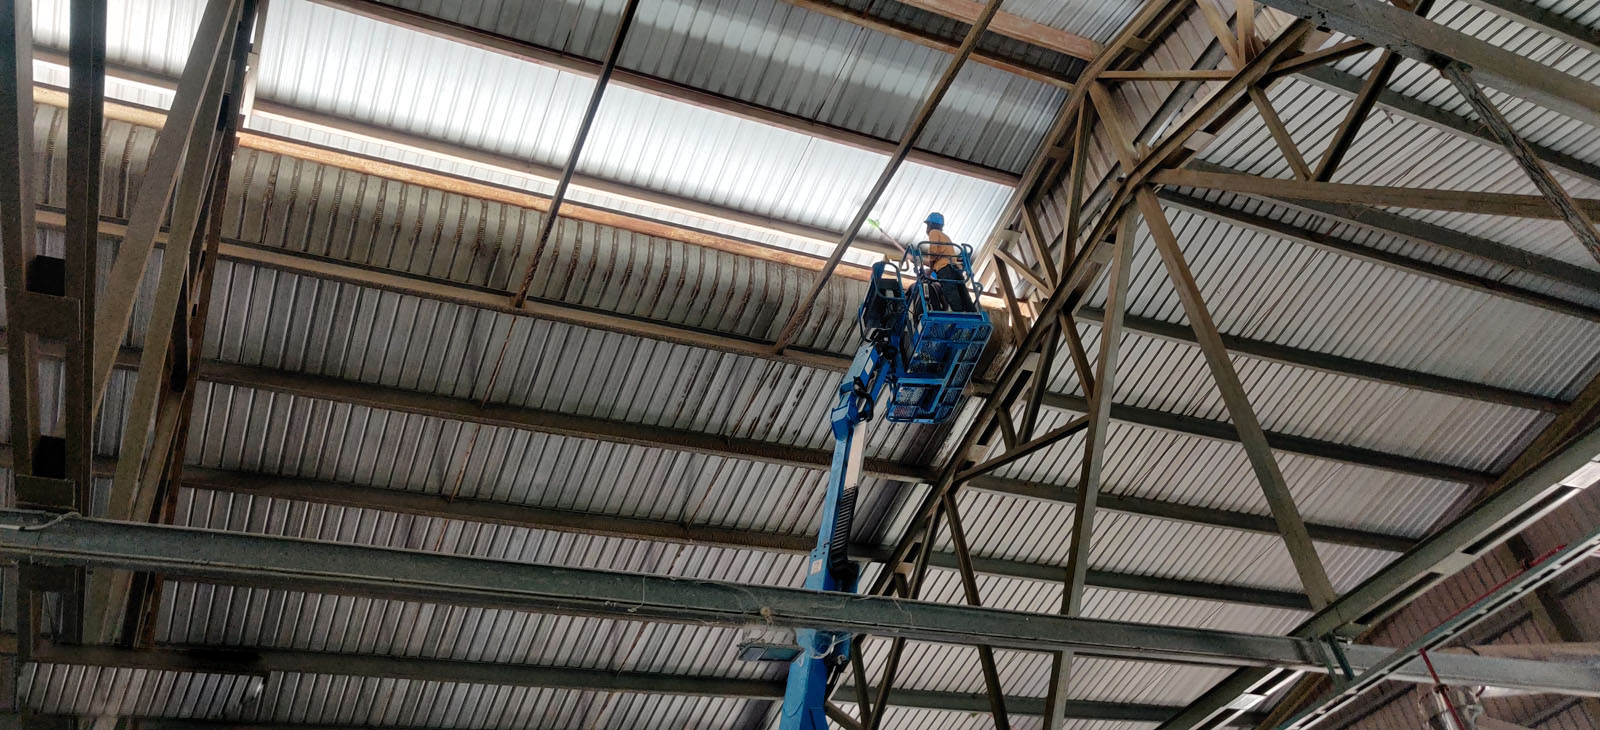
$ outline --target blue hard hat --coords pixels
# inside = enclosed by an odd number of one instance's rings
[[[943,215],[937,212],[931,212],[924,221],[927,225],[938,227],[942,227],[945,222]]]

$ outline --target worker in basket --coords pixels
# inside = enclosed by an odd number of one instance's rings
[[[927,228],[926,242],[921,247],[924,258],[925,271],[929,274],[927,282],[932,289],[929,299],[935,307],[960,312],[975,312],[966,283],[966,277],[960,260],[960,250],[942,230],[945,222],[941,213],[931,212],[924,221]]]

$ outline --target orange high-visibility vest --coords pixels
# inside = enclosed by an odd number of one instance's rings
[[[929,255],[925,263],[930,269],[936,271],[951,263],[954,257],[959,255],[959,249],[953,242],[942,230],[935,229],[928,232],[926,241],[936,244],[947,244],[928,246],[924,247],[924,252]]]

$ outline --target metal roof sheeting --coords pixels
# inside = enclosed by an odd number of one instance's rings
[[[574,74],[525,62],[299,0],[285,0],[269,13],[259,90],[260,97],[548,165],[563,165],[593,82]],[[767,216],[834,230],[842,229],[885,161],[883,156],[625,88],[608,88],[579,167],[581,172]],[[931,199],[950,217],[952,236],[975,240],[991,226],[1009,192],[1004,186],[910,163],[875,211],[875,217],[897,238],[914,238]],[[958,95],[947,108],[994,110],[999,100],[980,98],[961,103]],[[936,129],[924,136],[935,140],[954,133]],[[1048,125],[1048,112],[1033,124]],[[972,88],[983,90],[998,86],[979,83]]]
[[[1129,0],[1109,0],[1101,2],[1042,0],[1008,0],[1003,7],[1003,11],[1068,32],[1085,36],[1103,43],[1107,42],[1130,20],[1140,7],[1141,3]]]
[[[495,686],[390,678],[358,678],[335,675],[273,673],[263,685],[252,677],[58,665],[26,665],[22,684],[36,712],[96,715],[110,710],[134,716],[191,719],[217,719],[247,722],[422,727],[456,730],[518,730],[532,726],[545,730],[586,730],[602,719],[605,727],[633,730],[674,727],[734,728],[745,715],[750,700]]]
[[[824,449],[837,373],[480,310],[225,261],[218,266],[205,355],[216,360],[452,397],[710,435]],[[822,473],[731,458],[496,427],[233,385],[202,383],[196,397],[190,464],[443,495],[484,500],[795,536],[815,531]],[[1172,220],[1223,332],[1559,397],[1580,386],[1600,352],[1594,325],[1173,211]],[[733,661],[734,630],[237,589],[170,582],[160,611],[160,640],[764,678],[782,668]],[[586,80],[295,0],[273,3],[263,61],[262,94],[381,125],[559,165],[574,119],[554,111],[586,94]],[[26,678],[35,708],[84,711],[114,705],[145,715],[466,728],[757,727],[770,702],[275,674],[254,704],[237,678],[40,666]],[[243,242],[476,286],[504,287],[516,273],[537,213],[248,150],[236,163],[226,234]],[[627,65],[885,136],[939,67],[939,54],[771,3],[681,3],[655,5]],[[871,156],[652,97],[612,90],[586,171],[823,227],[842,217],[877,164]],[[804,565],[801,554],[579,534],[188,489],[179,492],[179,523],[519,560],[794,586]],[[540,261],[536,297],[747,337],[767,337],[811,279],[793,267],[566,220]],[[1482,470],[1499,469],[1544,415],[1236,357],[1235,363],[1268,428]],[[1094,568],[1297,592],[1300,584],[1276,536],[1109,512],[1097,520]],[[1120,423],[1112,425],[1106,491],[1264,515],[1267,511],[1239,445]],[[1318,522],[1420,537],[1463,492],[1464,486],[1303,456],[1278,456],[1303,514]],[[1025,159],[1060,93],[969,67],[924,144],[1010,166]],[[975,556],[1064,565],[1073,510],[1060,503],[969,490],[958,495]],[[1190,416],[1226,420],[1193,346],[1129,334],[1118,400]],[[1305,617],[1293,610],[1088,588],[1087,616],[1245,631],[1286,631]],[[1181,705],[1225,673],[1209,668],[1086,659],[1071,692],[1080,699]],[[891,233],[904,233],[936,198],[958,226],[985,231],[1007,192],[915,166],[900,175],[879,210]],[[418,6],[592,56],[609,35],[607,4],[544,4],[515,19],[512,5]],[[1444,188],[1483,181],[1527,190],[1501,159],[1470,169],[1443,165],[1482,146],[1424,135],[1440,152],[1394,146],[1352,156],[1347,173],[1364,181],[1431,179]],[[974,693],[982,688],[970,648],[913,643],[902,669],[907,686]],[[893,540],[925,488],[867,481],[854,536],[865,543]],[[123,216],[154,133],[109,124],[107,169],[106,213]],[[847,352],[860,282],[835,277],[802,344]],[[1273,97],[1298,134],[1324,137],[1342,107],[1316,88],[1290,80]],[[1137,250],[1131,311],[1166,322],[1184,322],[1147,239]],[[1059,583],[980,574],[986,606],[1055,612]],[[865,439],[871,456],[926,463],[946,432],[879,425]],[[1206,157],[1259,172],[1281,172],[1265,132],[1244,122]],[[1264,205],[1260,213],[1497,277],[1506,272]],[[1386,551],[1318,544],[1335,586],[1348,590],[1394,557]],[[192,4],[155,4],[115,16],[116,43],[135,43],[147,26],[192,27]],[[1076,439],[1006,469],[1004,475],[1065,485],[1078,475]],[[1007,692],[1042,697],[1050,668],[1042,654],[999,652]],[[1190,16],[1147,66],[1187,67],[1210,42],[1202,22]],[[129,376],[114,374],[97,447],[116,453]],[[1148,120],[1172,86],[1122,83],[1115,92],[1135,121]],[[1090,35],[1133,7],[1115,3],[1045,19]],[[266,121],[259,127],[409,161],[411,152]],[[171,73],[178,45],[115,46],[113,58]],[[986,726],[981,714],[893,709],[905,723],[928,727]],[[954,571],[932,569],[924,599],[953,602],[963,597]],[[1556,256],[1558,244],[1492,227],[1472,230]],[[43,199],[60,205],[64,167],[53,157]],[[59,140],[61,110],[40,109],[40,136]],[[509,331],[507,366],[489,390],[489,371]],[[140,304],[127,345],[141,345],[149,305]],[[66,16],[54,8],[39,21],[58,37]],[[1110,168],[1103,147],[1090,167],[1097,178]],[[871,673],[882,669],[883,651],[868,652]],[[493,182],[540,189],[510,175]]]
[[[708,0],[665,0],[640,6],[618,66],[808,118],[884,138],[898,139],[949,58],[948,54],[774,0],[727,3]],[[919,147],[999,168],[1020,171],[1038,145],[1065,93],[1058,88],[969,62],[920,140]],[[529,5],[482,0],[454,3],[402,0],[389,4],[589,58],[603,58],[622,3],[617,0],[577,0]]]

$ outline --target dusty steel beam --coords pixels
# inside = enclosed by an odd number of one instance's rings
[[[1098,502],[1102,509],[1161,518],[1276,535],[1276,528],[1270,516],[1238,513],[1103,492]],[[1076,484],[1056,485],[980,476],[965,488],[1010,494],[1037,499],[1071,501],[1076,499]],[[1408,539],[1316,524],[1307,524],[1314,540],[1396,552],[1403,552],[1415,546],[1415,542]]]
[[[4,277],[7,312],[12,320],[19,318],[27,306],[29,273],[37,246],[34,217],[33,130],[34,113],[30,90],[32,85],[32,3],[28,0],[0,0],[0,91],[0,160],[7,161],[0,173],[0,246],[4,253]],[[34,473],[33,456],[40,434],[40,422],[37,362],[33,356],[33,333],[19,333],[13,347],[7,348],[10,428],[13,439],[21,438],[16,470],[28,476]]]
[[[1001,0],[989,0],[983,12],[972,24],[961,46],[956,51],[903,134],[900,142],[849,223],[845,227],[841,237],[805,295],[798,301],[794,310],[777,334],[773,349],[780,353],[792,342],[807,319],[828,278],[836,268],[919,136],[924,130],[1001,4]]]
[[[552,509],[475,499],[445,500],[442,496],[316,480],[291,478],[190,466],[183,470],[183,483],[190,488],[281,500],[333,505],[459,521],[527,527],[557,531],[689,544],[712,545],[796,554],[807,554],[815,542],[806,536],[710,526],[693,526],[675,522]],[[1298,610],[1309,610],[1309,603],[1302,594],[1252,587],[1090,570],[1088,585],[1102,589],[1149,593]],[[1003,559],[976,557],[974,563],[982,573],[1021,579],[1053,582],[1061,580],[1063,568]],[[888,551],[881,546],[859,543],[850,546],[849,555],[864,561],[883,561]],[[943,569],[959,569],[959,555],[937,551],[930,556],[930,565]]]
[[[1399,65],[1400,58],[1394,51],[1385,49],[1380,55],[1374,66],[1370,69],[1361,89],[1356,95],[1328,145],[1314,173],[1309,179],[1326,183],[1332,179],[1338,167],[1350,150],[1377,101],[1379,96],[1386,88]],[[1416,0],[1409,11],[1420,17],[1427,17],[1433,6],[1433,0]]]
[[[1394,268],[1428,278],[1578,318],[1600,322],[1600,310],[1548,294],[1507,284],[1496,278],[1479,275],[1358,244],[1351,241],[1221,205],[1168,189],[1159,194],[1165,204],[1288,240]],[[1534,275],[1579,286],[1600,293],[1600,274],[1531,253],[1516,251],[1500,244],[1371,207],[1297,200],[1273,196],[1259,196],[1264,200],[1383,234],[1399,237],[1434,249],[1475,257]],[[1211,169],[1197,163],[1196,169]]]
[[[1393,613],[1432,587],[1499,546],[1501,542],[1525,528],[1592,485],[1572,480],[1575,473],[1600,453],[1600,430],[1590,430],[1546,455],[1536,467],[1507,479],[1466,513],[1381,570],[1297,627],[1293,636],[1320,637],[1335,631],[1351,635]],[[1298,673],[1251,669],[1236,672],[1196,700],[1180,714],[1162,725],[1160,730],[1189,730],[1230,716],[1251,704],[1240,701],[1245,696],[1263,697],[1293,681]]]
[[[1493,475],[1471,469],[1277,432],[1266,432],[1267,441],[1274,450],[1343,462],[1355,465],[1471,485],[1482,485],[1493,481]],[[1112,420],[1120,422],[1224,441],[1238,441],[1238,434],[1233,424],[1123,404],[1112,404]],[[1087,400],[1081,396],[1064,394],[1049,394],[1043,399],[1046,406],[1081,413],[1088,412]]]
[[[898,562],[884,573],[891,576],[898,592],[899,597],[917,599],[924,584],[938,530],[944,515],[944,505],[942,502],[937,509],[925,519],[919,531],[917,554],[908,573],[901,573]],[[874,710],[869,718],[864,730],[879,730],[889,704],[890,694],[895,685],[898,668],[909,639],[904,636],[892,636],[887,658],[881,672],[877,693],[872,706]],[[855,631],[857,646],[863,646],[864,633]],[[979,642],[984,646],[988,646],[988,642]]]
[[[976,465],[958,474],[957,480],[966,481],[992,472],[1040,451],[1047,449],[1058,442],[1083,430],[1088,426],[1088,418],[1077,418],[1026,442],[1008,446],[1004,453]],[[1002,411],[1000,415],[1002,424],[1007,423],[1008,416]]]
[[[194,117],[172,130],[163,127],[155,160],[171,132],[183,134],[173,153],[182,153],[171,179],[151,178],[159,172],[148,171],[139,194],[140,205],[151,195],[164,207],[169,196],[172,200],[169,240],[175,244],[165,248],[151,309],[151,318],[122,433],[117,470],[105,512],[114,519],[148,520],[155,503],[155,483],[170,461],[171,449],[184,418],[180,397],[171,391],[174,320],[188,321],[188,315],[180,310],[184,293],[192,287],[190,265],[198,260],[208,200],[220,156],[232,155],[232,141],[222,139],[232,126],[221,110],[237,107],[224,99],[239,89],[243,71],[233,61],[243,58],[237,44],[245,43],[254,17],[242,17],[256,6],[248,0],[212,0],[203,15],[174,108],[182,100],[185,86],[198,86],[195,107],[186,112]],[[98,399],[109,377],[123,333],[129,325],[138,281],[123,277],[138,276],[140,280],[154,247],[161,211],[141,225],[140,220],[146,213],[136,210],[129,230],[147,230],[148,234],[127,238],[117,254],[106,289],[106,308],[95,307],[94,398]],[[85,610],[92,638],[103,643],[117,640],[129,597],[130,575],[101,573],[90,580]],[[181,121],[178,112],[168,118],[170,126]]]
[[[1586,214],[1578,202],[1538,159],[1523,137],[1515,130],[1496,105],[1478,85],[1472,72],[1460,64],[1448,64],[1440,71],[1467,101],[1479,119],[1500,141],[1510,155],[1529,177],[1537,188],[1594,258],[1600,262],[1600,235],[1590,214]],[[1595,89],[1594,94],[1600,94],[1600,89]]]
[[[1356,95],[1312,175],[1307,179],[1325,182],[1331,180],[1338,166],[1350,150],[1366,119],[1377,102],[1378,95],[1386,88],[1392,75],[1399,65],[1400,57],[1392,51],[1384,50],[1374,67],[1370,69],[1361,89]]]
[[[1247,91],[1251,100],[1263,122],[1273,136],[1281,154],[1297,178],[1304,180],[1312,178],[1314,174],[1309,167],[1292,135],[1272,105],[1270,100],[1260,86],[1252,86]]]
[[[1222,397],[1241,442],[1249,458],[1300,578],[1315,607],[1321,609],[1337,597],[1274,457],[1269,443],[1234,367],[1185,260],[1180,245],[1167,222],[1161,205],[1151,188],[1141,188],[1137,194],[1137,203],[1155,242]]]
[[[1281,197],[1299,200],[1445,211],[1489,215],[1549,219],[1561,219],[1562,215],[1543,196],[1501,193],[1301,181],[1241,174],[1211,172],[1194,169],[1169,169],[1156,172],[1148,178],[1155,184],[1202,188],[1249,195]],[[1587,215],[1600,214],[1600,200],[1573,199],[1573,208]]]
[[[1103,48],[1100,44],[1087,37],[1064,31],[1008,13],[1002,12],[997,14],[990,25],[991,32],[1035,46],[1083,60],[1092,60]],[[967,24],[973,23],[981,12],[984,4],[971,0],[898,0],[903,4]]]
[[[958,507],[953,495],[948,492],[945,496],[944,512],[950,531],[952,544],[965,600],[969,606],[983,606],[980,589],[977,583],[976,574]],[[992,647],[980,644],[977,648],[979,655],[980,667],[990,705],[990,714],[997,730],[1010,730],[1010,723],[997,666]]]
[[[1230,352],[1248,355],[1254,358],[1411,389],[1427,391],[1477,401],[1507,405],[1530,410],[1560,412],[1568,403],[1560,399],[1401,368],[1394,367],[1222,333],[1223,343]],[[1144,317],[1128,316],[1123,324],[1127,330],[1154,337],[1180,342],[1194,343],[1194,332],[1184,325]],[[1080,308],[1080,315],[1092,322],[1103,317],[1103,313],[1099,308]],[[1172,204],[1168,198],[1163,197],[1163,203]]]
[[[1106,458],[1111,407],[1115,385],[1123,322],[1125,316],[1137,220],[1132,211],[1127,211],[1119,229],[1107,282],[1106,312],[1102,318],[1102,334],[1090,398],[1090,409],[1079,488],[1074,503],[1073,524],[1065,585],[1060,613],[1067,616],[1081,616],[1103,469]],[[1050,730],[1063,730],[1067,719],[1063,705],[1069,695],[1074,657],[1070,650],[1051,654],[1052,666],[1047,692],[1045,726]]]
[[[144,650],[54,646],[62,664],[116,668],[140,668],[183,673],[247,674],[256,668],[289,674],[312,673],[361,678],[372,677],[453,683],[605,690],[628,692],[771,700],[782,699],[783,683],[775,681],[625,671],[617,672],[575,668],[496,664],[453,660],[253,648],[167,647]],[[259,723],[233,720],[178,719],[134,715],[143,730],[370,730],[370,726]],[[1179,709],[1171,706],[1114,702],[1072,701],[1066,706],[1071,717],[1087,720],[1158,722]],[[901,688],[897,695],[901,706],[953,712],[984,712],[988,702],[982,695]],[[1006,700],[1016,706],[1014,714],[1039,715],[1043,706],[1038,698],[1010,697]],[[227,661],[231,654],[238,662]]]
[[[83,509],[92,502],[92,476],[94,421],[94,306],[98,243],[106,41],[106,8],[105,3],[77,0],[71,6],[69,71],[71,82],[68,111],[67,176],[67,228],[65,237],[66,291],[79,302],[78,335],[65,341],[66,356],[63,363],[62,427],[68,458],[66,477],[76,485],[74,504]]]
[[[150,571],[177,578],[279,589],[554,613],[735,626],[759,624],[876,634],[906,640],[994,646],[1029,651],[1071,649],[1089,655],[1140,660],[1189,662],[1223,666],[1260,666],[1303,672],[1326,672],[1316,643],[1307,639],[1067,617],[765,586],[512,562],[287,538],[14,511],[0,512],[0,555],[39,562]],[[1600,696],[1600,668],[1574,671],[1571,665],[1464,655],[1441,655],[1434,662],[1445,681]],[[1390,649],[1356,644],[1343,650],[1358,671],[1385,661]],[[1431,684],[1432,680],[1419,661],[1401,666],[1394,679]]]
[[[266,383],[289,384],[279,392],[363,404],[450,419],[601,440],[642,445],[821,470],[827,468],[829,456],[824,450],[780,446],[765,442],[726,439],[700,434],[636,428],[614,422],[509,408],[479,412],[469,401],[424,395],[414,398],[391,399],[388,395],[403,392],[380,388],[360,388],[378,400],[343,401],[346,393],[335,380],[207,362],[201,366],[202,379],[219,366],[232,383],[252,387]],[[1269,517],[1107,493],[1100,498],[1102,509],[1235,530],[1269,533],[1275,530]],[[1406,537],[1313,523],[1307,527],[1317,541],[1401,553],[1416,543]],[[1075,500],[1076,487],[984,476],[973,479],[970,488],[1034,499],[1069,502]],[[259,482],[249,475],[230,472],[226,480],[220,477],[212,483],[244,484],[252,489],[270,490],[292,499],[340,495],[332,483],[308,482]],[[871,477],[906,483],[925,482],[935,476],[920,469],[879,460],[868,460],[865,467]],[[469,502],[457,501],[464,512],[458,518],[497,521],[491,509],[473,515]],[[1273,598],[1262,603],[1297,608],[1304,605],[1296,600]],[[1050,567],[1029,566],[1045,572],[1043,580],[1060,580]],[[211,472],[186,468],[186,479]],[[0,447],[0,457],[9,465],[11,450]],[[707,533],[696,533],[695,540],[716,541]],[[562,518],[554,516],[548,526],[561,528]],[[514,518],[535,521],[532,513],[520,513]],[[421,509],[421,497],[406,509]],[[347,495],[351,499],[363,503],[366,497]],[[669,540],[676,529],[658,536]],[[121,364],[132,367],[135,360],[130,358]],[[1140,589],[1159,593],[1154,587]]]
[[[597,61],[496,33],[486,29],[464,25],[414,11],[370,0],[312,0],[318,3],[357,15],[519,60],[591,78],[597,76],[602,65]],[[703,90],[653,75],[616,68],[610,84],[728,114],[743,119],[859,149],[887,154],[895,149],[896,141],[813,120],[791,113]],[[1012,173],[923,149],[912,149],[907,161],[1004,185],[1014,185],[1018,177]]]
[[[202,102],[210,89],[221,86],[231,48],[223,41],[232,31],[241,0],[209,0],[200,21],[172,107],[151,154],[134,201],[127,233],[97,300],[95,311],[95,410],[102,398],[120,345],[129,324],[137,294],[186,156],[192,153],[204,155],[214,118],[202,122]]]
[[[1488,131],[1464,116],[1431,105],[1426,102],[1386,89],[1377,96],[1380,104],[1426,125],[1470,139],[1476,139],[1491,146],[1498,146],[1498,141]],[[1359,78],[1328,66],[1315,66],[1299,71],[1301,78],[1323,88],[1343,94],[1352,95],[1358,93],[1363,81]],[[1539,158],[1547,163],[1600,185],[1600,166],[1552,148],[1539,145],[1531,145]]]
[[[1434,66],[1454,60],[1470,66],[1483,81],[1499,90],[1525,99],[1593,126],[1600,127],[1600,95],[1593,84],[1413,14],[1387,3],[1375,3],[1364,0],[1262,0],[1265,4],[1394,51],[1417,62]]]
[[[1595,29],[1569,17],[1554,9],[1548,9],[1523,0],[1468,0],[1466,1],[1555,36],[1592,54],[1600,55],[1600,29]]]
[[[867,11],[861,11],[830,0],[782,0],[793,6],[925,47],[952,54],[960,53],[960,46],[946,39],[902,23],[894,22]],[[1062,88],[1070,88],[1070,81],[1057,73],[983,50],[975,50],[972,54],[974,62],[1039,82]],[[985,24],[989,23],[979,15],[963,22],[971,26],[982,20]]]
[[[527,300],[528,292],[540,264],[546,244],[558,218],[565,196],[583,152],[591,128],[610,79],[614,72],[640,0],[627,0],[620,14],[603,63],[596,78],[589,98],[553,193],[534,241],[527,269],[511,301],[514,307],[521,307]]]

